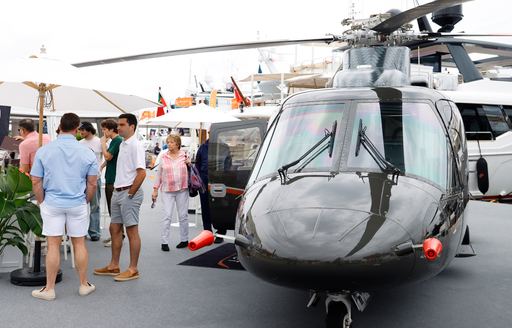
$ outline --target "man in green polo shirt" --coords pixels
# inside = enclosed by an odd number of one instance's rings
[[[105,179],[105,192],[109,214],[111,214],[111,200],[114,188],[114,184],[116,173],[116,167],[119,150],[119,147],[123,139],[118,133],[117,122],[112,119],[107,119],[101,122],[101,126],[103,134],[101,141],[102,152],[105,159],[106,166]],[[106,242],[106,246],[110,246],[110,237]],[[110,143],[107,149],[107,140],[110,139]]]

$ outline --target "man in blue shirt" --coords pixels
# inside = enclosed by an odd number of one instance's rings
[[[94,196],[97,186],[98,165],[95,155],[84,146],[79,144],[75,137],[80,123],[79,117],[73,113],[65,113],[60,120],[60,133],[57,139],[37,151],[31,171],[34,194],[39,205],[43,224],[43,233],[47,238],[48,250],[46,258],[47,285],[39,290],[33,290],[32,296],[39,299],[50,300],[55,299],[55,282],[60,263],[60,244],[65,233],[71,238],[74,249],[75,261],[80,281],[79,294],[83,296],[90,294],[95,290],[95,286],[88,282],[87,277],[88,254],[85,244],[85,237],[88,232],[89,223],[88,204]]]

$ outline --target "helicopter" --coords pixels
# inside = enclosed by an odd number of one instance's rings
[[[504,202],[510,202],[512,198],[512,180],[507,172],[511,170],[509,157],[512,152],[512,125],[511,121],[512,109],[512,98],[509,93],[510,78],[484,78],[485,71],[500,66],[510,67],[512,63],[512,46],[500,43],[461,38],[468,35],[462,33],[449,36],[438,34],[436,38],[416,38],[402,43],[411,49],[411,84],[436,89],[455,102],[462,116],[467,133],[470,172],[469,179],[470,198],[481,200]],[[334,72],[326,73],[316,71],[307,76],[282,80],[290,89],[303,88],[323,88],[331,79]],[[443,30],[452,30],[463,17],[461,5],[433,14],[433,21],[440,24]],[[427,20],[419,19],[419,28],[429,35],[436,36]],[[253,74],[244,81],[268,79],[271,74]],[[484,59],[472,60],[470,55],[488,56]],[[337,52],[349,49],[351,44],[333,50]],[[454,75],[452,68],[458,69]]]
[[[325,294],[327,327],[350,327],[352,323],[352,306],[363,312],[372,292],[434,277],[446,267],[455,256],[463,257],[475,255],[464,213],[469,197],[468,146],[463,118],[456,104],[440,91],[409,84],[411,51],[406,43],[432,40],[444,36],[444,32],[411,34],[405,24],[428,13],[445,9],[467,1],[438,0],[401,13],[374,16],[342,35],[316,40],[320,42],[347,42],[351,47],[344,54],[343,66],[332,79],[332,87],[293,94],[282,103],[278,113],[268,126],[265,122],[240,122],[212,125],[209,149],[209,190],[213,225],[218,230],[233,229],[238,257],[246,270],[264,280],[275,284],[311,291],[308,306],[313,306]],[[78,64],[83,66],[204,51],[192,49],[132,56]],[[242,49],[250,44],[229,45],[229,49]],[[260,42],[249,46],[261,47]]]

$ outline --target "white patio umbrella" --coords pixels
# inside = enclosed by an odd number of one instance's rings
[[[265,119],[269,119],[279,112],[280,106],[276,105],[267,105],[265,106],[245,107],[241,113],[239,110],[232,110],[231,115],[242,120],[251,119],[259,119],[257,118]]]
[[[200,129],[208,129],[211,124],[215,123],[235,121],[239,121],[239,119],[232,116],[228,112],[213,108],[203,104],[199,104],[199,105],[171,110],[167,114],[148,120],[146,124],[148,126],[164,126],[174,128],[180,127]],[[200,133],[199,144],[203,141]]]
[[[42,146],[42,138],[43,116],[45,112],[55,115],[62,114],[66,112],[73,112],[79,115],[93,111],[115,115],[139,109],[158,106],[159,104],[139,97],[100,91],[94,88],[94,79],[70,65],[59,61],[46,58],[31,57],[31,58],[0,62],[0,105],[15,106],[37,109],[39,114],[39,146]],[[21,281],[26,278],[44,285],[45,276],[40,274],[40,257],[35,256],[34,261],[34,271],[28,277],[20,277],[25,275],[19,269],[11,273],[11,281]],[[40,249],[41,241],[37,238],[35,248]]]
[[[151,119],[145,123],[149,126],[164,126],[173,128],[180,127],[206,129],[213,123],[236,121],[240,120],[229,114],[229,112],[218,110],[202,104],[199,105],[193,106],[186,108],[182,108],[170,110],[168,114]]]
[[[42,122],[44,113],[58,113],[73,112],[79,115],[94,112],[116,116],[122,113],[131,112],[139,109],[159,106],[159,104],[136,96],[100,91],[94,88],[94,76],[88,75],[71,65],[53,59],[33,57],[6,62],[0,62],[0,104],[10,106],[17,106],[37,109],[39,113],[39,142],[42,143]]]

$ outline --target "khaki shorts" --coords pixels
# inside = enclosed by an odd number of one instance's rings
[[[116,191],[114,190],[111,201],[111,223],[122,224],[127,227],[139,224],[139,217],[140,207],[142,203],[144,196],[143,192],[141,188],[140,187],[131,200],[128,196],[128,190],[120,191]]]

